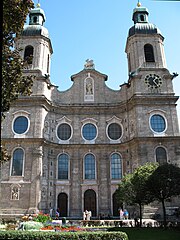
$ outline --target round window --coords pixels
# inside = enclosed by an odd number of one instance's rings
[[[122,130],[120,125],[116,123],[113,123],[109,125],[108,128],[108,134],[109,138],[113,140],[117,140],[121,137],[122,133]]]
[[[26,132],[28,128],[28,119],[26,117],[22,116],[18,117],[17,117],[14,122],[13,128],[14,132],[18,134],[22,134]]]
[[[70,139],[71,135],[71,128],[69,124],[63,123],[64,124],[60,124],[58,127],[57,132],[58,138],[62,140],[66,140]]]
[[[163,117],[160,115],[156,114],[152,116],[150,120],[150,124],[153,131],[160,133],[164,131],[166,127],[166,123],[164,117]]]
[[[97,134],[97,130],[95,126],[96,125],[94,125],[90,123],[86,124],[83,126],[83,128],[82,133],[84,138],[87,140],[91,140],[95,139]]]

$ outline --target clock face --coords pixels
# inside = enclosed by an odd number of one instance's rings
[[[150,74],[146,76],[145,79],[145,83],[149,86],[147,87],[154,88],[159,88],[161,86],[162,82],[162,81],[161,77],[156,74]]]

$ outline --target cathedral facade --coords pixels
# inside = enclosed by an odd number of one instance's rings
[[[138,166],[149,162],[170,163],[180,166],[180,137],[176,107],[177,97],[174,92],[172,81],[174,77],[167,69],[163,43],[164,39],[159,29],[148,21],[148,9],[139,5],[133,10],[133,25],[129,30],[125,50],[127,54],[129,77],[128,81],[120,86],[119,90],[111,90],[106,84],[108,76],[97,71],[93,61],[87,59],[81,71],[71,76],[73,84],[71,88],[65,91],[59,91],[57,87],[52,84],[50,78],[50,64],[53,51],[48,31],[43,25],[45,21],[45,13],[39,6],[31,10],[29,17],[29,25],[25,26],[21,36],[17,39],[16,46],[22,48],[22,58],[27,59],[27,66],[23,71],[25,75],[35,75],[31,96],[21,96],[11,107],[2,125],[2,138],[8,151],[11,155],[11,161],[1,166],[0,189],[0,215],[19,215],[27,213],[34,213],[41,211],[48,214],[50,209],[60,209],[60,217],[82,218],[84,210],[91,211],[94,218],[102,214],[114,216],[118,216],[119,206],[115,196],[115,192],[123,176],[127,173],[132,173]]]

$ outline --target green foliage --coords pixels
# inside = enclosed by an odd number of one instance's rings
[[[150,195],[146,184],[148,179],[150,175],[154,172],[158,165],[152,163],[148,163],[144,165],[139,167],[135,170],[133,174],[129,174],[125,175],[121,182],[117,191],[117,196],[120,202],[125,202],[126,204],[133,205],[137,204],[139,205],[140,213],[140,227],[142,224],[142,205],[149,203],[152,201],[152,195]]]
[[[1,150],[0,155],[0,165],[4,163],[5,162],[9,161],[10,160],[10,156],[7,151],[3,145],[1,145],[0,152]]]
[[[180,168],[171,164],[166,164],[159,166],[149,178],[147,182],[148,188],[151,194],[154,196],[155,200],[161,201],[164,199],[168,199],[173,196],[177,196],[180,195]]]
[[[5,118],[5,114],[9,109],[12,102],[16,100],[19,95],[31,95],[31,88],[33,84],[33,76],[27,75],[29,76],[23,76],[23,69],[26,64],[20,56],[20,49],[15,49],[15,40],[21,33],[28,14],[30,10],[34,5],[32,0],[3,0],[3,20],[2,43],[2,90],[1,95],[2,93],[1,104],[1,122]],[[9,160],[11,156],[8,156],[7,152],[3,146],[1,149],[0,164],[5,162]]]
[[[180,168],[171,164],[165,164],[158,167],[149,178],[147,182],[147,187],[150,195],[156,200],[157,200],[162,203],[163,215],[164,221],[164,226],[165,228],[167,224],[166,217],[165,200],[167,200],[174,196],[176,196],[180,195]]]
[[[28,221],[27,222],[23,222],[24,230],[40,230],[43,226],[44,225],[40,222]]]
[[[32,219],[37,222],[46,223],[48,221],[52,221],[52,218],[48,215],[50,214],[44,214],[40,212],[37,216]]]
[[[126,233],[124,232],[76,232],[72,233],[68,232],[41,232],[35,232],[29,231],[31,232],[25,231],[0,231],[0,238],[1,240],[8,239],[13,240],[17,239],[22,240],[24,239],[29,240],[58,240],[56,239],[63,240],[128,240],[128,237]]]
[[[157,167],[158,165],[156,164],[148,163],[144,165],[137,168],[134,172],[135,173],[125,175],[122,180],[117,191],[117,195],[120,202],[124,202],[127,204],[133,205],[136,204],[142,204],[150,202],[151,200],[150,195],[149,197],[148,192],[146,187],[146,183],[149,177],[154,171]]]
[[[12,102],[17,99],[19,95],[26,95],[31,93],[31,87],[33,83],[33,79],[32,76],[23,76],[22,72],[24,64],[25,64],[21,58],[19,54],[20,49],[15,49],[15,38],[19,36],[23,30],[23,26],[26,20],[27,15],[32,7],[34,6],[32,0],[3,0],[3,24],[2,55],[2,105],[1,107],[2,111],[1,118],[5,116],[4,112],[8,111]]]
[[[109,231],[121,231],[126,232],[130,240],[178,240],[179,238],[180,233],[179,230],[173,229],[168,229],[164,230],[163,228],[140,228],[142,229],[136,228],[127,228],[129,227],[121,228],[116,228],[118,227],[107,230]]]

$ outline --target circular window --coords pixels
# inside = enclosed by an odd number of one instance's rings
[[[69,124],[63,123],[64,124],[60,124],[58,127],[57,132],[58,138],[62,140],[66,140],[70,139],[71,135],[71,128]]]
[[[14,122],[13,128],[14,132],[18,134],[22,134],[26,132],[28,128],[28,119],[26,117],[22,116],[18,117],[17,117]]]
[[[95,126],[96,125],[94,125],[90,123],[86,124],[83,126],[83,128],[82,133],[84,138],[87,140],[91,140],[95,139],[95,138],[97,134],[97,130]]]
[[[108,128],[108,134],[109,138],[113,140],[117,140],[121,137],[122,133],[122,129],[120,125],[116,123],[113,123],[109,125]]]
[[[160,115],[156,114],[152,116],[150,120],[150,124],[153,131],[160,133],[164,131],[166,127],[166,123],[164,117],[163,117]]]

